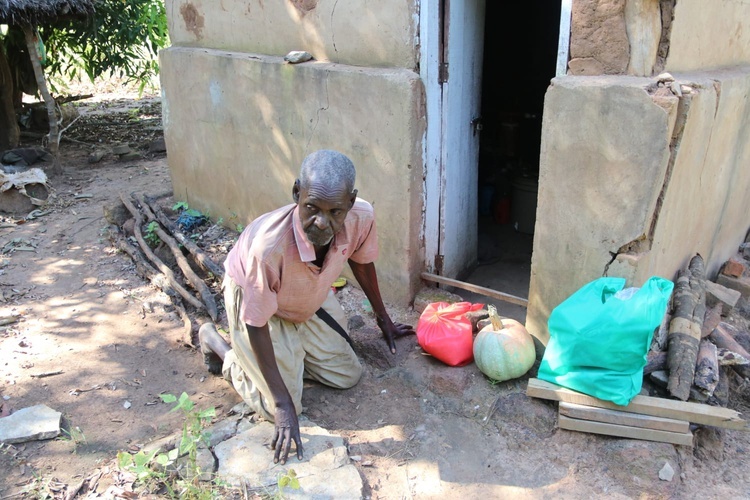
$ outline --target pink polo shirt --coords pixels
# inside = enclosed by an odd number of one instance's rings
[[[253,221],[242,233],[225,260],[225,271],[243,290],[244,296],[240,312],[242,318],[247,324],[257,327],[264,326],[273,315],[297,324],[309,320],[325,300],[332,284],[340,275],[348,259],[364,264],[374,262],[378,254],[377,239],[373,207],[367,202],[358,198],[348,214],[342,228],[334,237],[322,267],[314,266],[315,254],[314,247],[307,239],[303,231],[296,204],[292,204],[262,215]]]

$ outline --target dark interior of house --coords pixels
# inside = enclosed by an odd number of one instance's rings
[[[528,296],[531,255],[536,211],[543,104],[545,92],[555,74],[560,20],[560,2],[536,0],[525,2],[487,2],[486,8],[482,100],[482,116],[483,126],[480,145],[478,193],[479,215],[478,266],[466,281],[524,298]],[[504,303],[502,308],[510,308],[506,315],[525,320],[525,309]],[[477,297],[487,302],[487,297]]]

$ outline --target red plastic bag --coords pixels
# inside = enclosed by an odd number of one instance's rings
[[[483,308],[484,304],[472,304],[468,302],[460,302],[451,304],[444,302],[436,302],[428,305],[421,315],[417,327],[417,337],[419,345],[427,352],[441,361],[451,366],[463,366],[473,361],[473,339],[471,322],[464,315],[468,312]]]

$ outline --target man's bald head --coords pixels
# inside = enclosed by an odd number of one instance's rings
[[[346,156],[339,152],[331,150],[319,150],[307,156],[302,163],[299,176],[299,184],[301,188],[305,188],[309,187],[311,182],[319,182],[329,186],[341,186],[343,183],[349,193],[353,192],[356,174],[354,166],[351,160]]]

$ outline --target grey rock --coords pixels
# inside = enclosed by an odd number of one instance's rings
[[[127,144],[119,144],[112,147],[112,153],[116,155],[124,155],[131,152],[131,147]]]
[[[96,150],[89,154],[88,158],[88,162],[91,163],[97,163],[101,161],[107,153],[107,151],[105,150]]]
[[[292,64],[296,64],[305,62],[313,59],[313,56],[309,53],[305,51],[290,51],[284,58],[284,60]]]
[[[659,472],[659,479],[666,481],[672,481],[675,473],[674,469],[671,466],[667,461]]]
[[[148,153],[159,153],[167,151],[165,142],[165,138],[160,138],[151,142],[148,147]]]
[[[221,442],[226,440],[234,436],[237,430],[239,417],[235,416],[221,421],[207,428],[205,431],[209,436],[209,447],[212,448]]]
[[[7,417],[0,419],[0,442],[7,444],[19,443],[28,441],[50,439],[60,435],[60,429],[61,413],[54,410],[44,405],[38,405],[20,410]]]
[[[120,161],[126,161],[137,160],[142,159],[142,155],[140,153],[133,151],[126,153],[119,156]]]
[[[240,402],[231,409],[231,413],[239,415],[242,417],[254,413],[248,404],[244,402]]]
[[[306,419],[300,419],[300,433],[304,449],[304,459],[298,462],[293,450],[286,465],[273,464],[273,453],[269,446],[274,430],[274,425],[269,422],[261,422],[251,429],[217,445],[214,450],[219,463],[218,476],[229,484],[238,485],[244,482],[249,487],[260,491],[277,488],[278,478],[293,469],[300,484],[298,491],[286,487],[282,493],[288,498],[317,498],[360,499],[363,485],[356,467],[350,463],[348,453],[342,437],[333,435]]]
[[[252,428],[257,424],[256,420],[254,416],[250,416],[248,417],[244,417],[239,420],[235,434],[240,434],[245,432]]]

